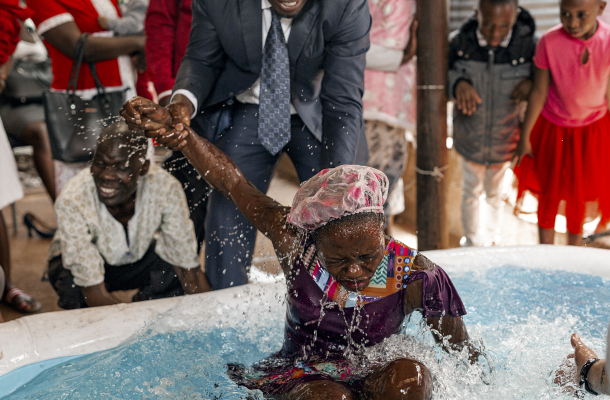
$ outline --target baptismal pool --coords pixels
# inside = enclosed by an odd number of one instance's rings
[[[575,398],[560,393],[554,384],[552,373],[570,351],[569,334],[576,331],[601,357],[606,345],[606,328],[610,319],[610,280],[602,277],[558,270],[527,268],[520,266],[498,266],[489,268],[460,270],[447,269],[467,308],[468,315],[464,317],[472,340],[484,344],[490,364],[469,366],[460,354],[447,354],[440,350],[429,333],[422,330],[418,316],[405,323],[405,334],[396,336],[367,352],[368,359],[410,357],[419,360],[429,367],[435,379],[434,399],[522,399]],[[284,316],[283,284],[279,283],[253,297],[246,286],[244,296],[235,295],[235,303],[243,303],[238,307],[229,307],[204,296],[200,297],[187,308],[174,309],[161,315],[122,345],[108,350],[70,358],[46,369],[3,398],[14,399],[229,399],[262,398],[261,393],[236,386],[225,373],[227,363],[241,363],[248,366],[278,350],[282,344]],[[11,391],[23,375],[31,372],[35,365],[16,370],[0,377],[0,397],[4,394],[2,388],[12,382]]]

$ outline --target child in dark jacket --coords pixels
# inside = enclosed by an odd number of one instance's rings
[[[535,23],[530,14],[518,6],[517,0],[480,0],[474,16],[450,36],[448,94],[455,103],[453,133],[455,149],[462,157],[463,182],[462,201],[462,219],[464,235],[460,243],[464,246],[484,244],[498,244],[500,237],[498,229],[501,215],[502,203],[500,187],[519,140],[519,113],[521,102],[526,100],[532,86],[533,57],[535,50]],[[488,209],[486,236],[479,241],[479,199],[484,190]]]

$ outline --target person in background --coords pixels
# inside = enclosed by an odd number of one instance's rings
[[[362,99],[366,53],[369,48],[370,15],[366,0],[340,0],[336,1],[308,0],[285,1],[195,0],[193,4],[193,23],[188,47],[179,69],[169,107],[175,125],[206,122],[208,126],[201,130],[194,124],[197,133],[210,139],[226,153],[261,191],[266,192],[282,154],[286,153],[292,160],[300,180],[304,181],[323,168],[346,164],[365,163],[368,157],[362,112]],[[214,289],[225,288],[248,283],[248,273],[255,246],[256,230],[233,203],[217,192],[211,192],[206,219],[205,271]]]
[[[41,87],[37,97],[33,98],[13,98],[4,93],[0,98],[0,112],[7,135],[21,145],[27,145],[32,146],[34,163],[37,171],[53,203],[56,197],[54,167],[45,119],[44,110],[42,103],[43,88]],[[23,22],[20,35],[21,39],[13,55],[15,62],[29,62],[41,68],[46,68],[46,72],[51,76],[51,69],[48,63],[48,53],[42,41],[34,31],[33,22],[29,19]],[[14,85],[22,84],[21,75],[13,70],[12,81]],[[42,85],[50,89],[50,80]]]
[[[560,4],[560,16],[561,24],[547,31],[539,40],[534,61],[536,65],[533,88],[529,100],[517,153],[521,165],[515,171],[519,181],[519,197],[527,190],[538,196],[538,216],[539,238],[541,244],[554,244],[555,220],[561,203],[565,203],[568,237],[568,245],[578,245],[582,243],[583,225],[587,217],[601,216],[600,223],[604,227],[610,220],[610,122],[609,104],[610,92],[610,26],[599,20],[606,6],[606,2],[599,0],[562,0]]]
[[[413,18],[416,2],[412,0],[393,0],[373,1],[369,0],[369,7],[372,17],[371,36],[371,47],[367,53],[365,75],[365,88],[363,99],[365,129],[369,151],[369,159],[367,165],[380,170],[388,177],[390,198],[395,194],[398,202],[396,211],[389,208],[389,201],[384,204],[386,223],[390,222],[390,215],[394,215],[404,210],[404,194],[398,184],[406,165],[408,146],[405,130],[415,131],[416,115],[414,94],[416,81],[415,66],[411,60],[416,52],[417,44],[416,39],[417,21]],[[401,193],[393,193],[396,189]]]
[[[158,94],[158,103],[165,107],[169,102],[177,73],[188,44],[192,18],[191,0],[150,0],[144,23],[145,33],[148,39],[146,50],[148,71],[150,72],[155,88]]]
[[[68,85],[76,45],[82,33],[90,33],[84,52],[84,58],[76,88],[76,94],[84,99],[90,99],[97,94],[93,78],[85,62],[96,62],[99,79],[107,92],[118,91],[126,91],[126,99],[135,95],[134,78],[130,55],[144,60],[145,35],[114,37],[112,33],[101,28],[97,17],[118,18],[121,14],[116,0],[28,0],[28,6],[34,11],[33,20],[37,27],[39,33],[43,38],[51,59],[54,76],[50,90],[65,91]],[[59,193],[68,180],[87,167],[87,163],[76,163],[72,164],[55,162],[56,190]]]
[[[111,18],[104,16],[98,17],[98,22],[101,28],[112,31],[119,36],[140,35],[144,34],[144,22],[149,2],[149,0],[129,0],[120,4],[121,18]],[[138,95],[154,101],[156,101],[156,92],[152,83],[150,74],[147,69],[145,56],[134,60],[134,64],[137,70],[136,91]]]
[[[120,4],[121,15],[120,17],[110,18],[102,15],[98,17],[98,23],[102,29],[113,31],[117,35],[121,36],[136,35],[140,35],[144,33],[144,22],[149,2],[148,0],[129,0]]]
[[[464,236],[460,242],[462,246],[497,244],[501,239],[499,230],[503,201],[501,195],[501,184],[516,149],[520,134],[519,124],[520,104],[527,99],[532,85],[532,60],[535,50],[535,22],[529,13],[518,5],[517,0],[479,0],[475,14],[458,30],[451,34],[449,51],[448,95],[455,102],[453,132],[455,150],[462,156],[462,221]],[[479,239],[480,198],[484,191],[488,208],[487,229],[484,237]]]
[[[110,291],[139,289],[133,301],[162,298],[208,291],[210,287],[199,265],[193,225],[188,216],[187,204],[180,183],[168,173],[145,159],[148,143],[142,132],[130,131],[122,120],[111,125],[101,133],[90,169],[82,171],[67,184],[55,203],[58,230],[49,250],[48,277],[59,297],[58,304],[61,308],[72,309],[114,304],[118,302],[110,295]]]
[[[158,103],[163,106],[168,106],[176,76],[188,44],[192,18],[191,0],[150,0],[144,24],[147,39],[146,51],[148,71],[158,95]],[[172,156],[165,161],[164,168],[180,181],[185,192],[190,212],[190,216],[194,223],[199,252],[205,240],[205,222],[208,200],[211,188],[184,157],[181,152],[173,152]],[[204,128],[195,128],[200,132]],[[193,124],[198,124],[196,119]]]
[[[5,89],[5,80],[11,70],[13,61],[11,57],[20,39],[21,22],[30,17],[32,11],[20,7],[18,0],[0,0],[0,93]],[[11,281],[11,262],[8,232],[2,212],[0,213],[0,300],[20,312],[31,313],[40,310],[41,306],[34,298],[15,287]],[[17,173],[14,157],[5,132],[1,117],[0,119],[0,211],[6,206],[15,202],[23,197],[23,191]]]

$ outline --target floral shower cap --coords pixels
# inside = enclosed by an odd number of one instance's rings
[[[344,165],[330,169],[324,169],[303,184],[294,198],[291,210],[288,216],[288,222],[300,228],[310,230],[316,229],[326,224],[330,221],[348,215],[364,212],[370,212],[383,213],[383,205],[387,199],[389,182],[385,174],[378,170],[370,167],[354,165]]]

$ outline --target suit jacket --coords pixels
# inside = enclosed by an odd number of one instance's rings
[[[369,48],[369,34],[371,19],[366,0],[308,0],[300,14],[293,20],[288,43],[291,83],[291,101],[304,123],[322,144],[321,168],[334,167],[343,164],[365,163],[369,156],[364,133],[362,103],[364,83],[365,56]],[[262,64],[262,13],[260,0],[192,0],[193,20],[189,44],[177,75],[174,91],[182,88],[196,95],[201,110],[223,103],[251,87],[260,76]]]

